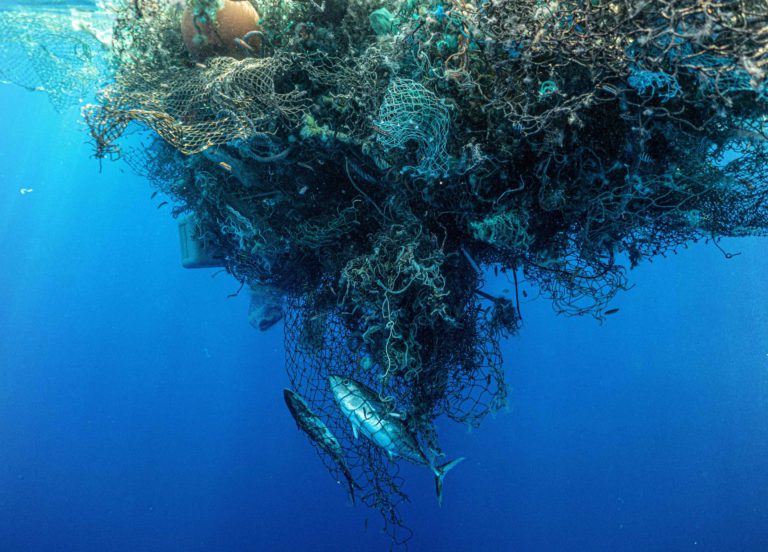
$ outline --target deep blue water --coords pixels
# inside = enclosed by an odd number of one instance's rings
[[[387,550],[377,513],[350,506],[284,408],[281,391],[285,384],[281,326],[260,334],[247,324],[247,295],[226,299],[239,285],[230,276],[180,268],[176,225],[149,186],[120,163],[95,162],[76,110],[60,116],[42,95],[0,86],[0,551],[338,551]],[[438,509],[428,471],[404,465],[411,502],[402,512],[414,532],[411,551],[665,551],[669,550],[768,551],[768,240],[747,239],[723,243],[741,255],[727,261],[714,246],[698,245],[669,258],[643,264],[631,274],[636,287],[614,302],[621,310],[601,325],[591,319],[558,318],[543,298],[523,304],[524,329],[504,344],[511,407],[472,432],[447,422],[441,424],[442,447],[450,454],[469,458],[447,477],[444,504]]]

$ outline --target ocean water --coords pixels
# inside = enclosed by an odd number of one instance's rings
[[[282,389],[286,384],[281,326],[260,334],[247,324],[247,294],[228,298],[240,285],[225,273],[181,269],[176,225],[162,197],[150,198],[151,187],[121,163],[96,162],[77,109],[55,113],[44,95],[0,85],[0,552],[96,551],[337,551],[386,550],[390,544],[377,513],[348,503],[345,490],[332,479],[284,407]],[[631,271],[635,288],[615,299],[620,311],[601,324],[590,318],[561,318],[532,290],[522,306],[523,329],[503,344],[511,406],[473,431],[446,421],[439,426],[447,455],[468,458],[446,477],[444,504],[438,508],[429,472],[404,464],[405,489],[411,500],[402,513],[414,533],[408,548],[414,551],[768,551],[768,239],[724,240],[725,249],[742,254],[727,260],[713,245],[699,244]],[[509,284],[493,282],[497,292]]]

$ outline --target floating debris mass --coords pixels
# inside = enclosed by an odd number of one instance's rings
[[[329,386],[329,376],[348,378],[376,391],[381,411],[404,413],[402,424],[422,449],[441,453],[433,421],[443,415],[473,427],[507,402],[498,340],[520,329],[519,292],[498,298],[482,290],[484,269],[495,268],[538,288],[559,313],[603,317],[614,294],[628,287],[628,268],[693,241],[766,234],[768,178],[766,71],[768,63],[768,8],[763,0],[588,0],[327,0],[323,2],[283,0],[189,0],[185,3],[132,0],[120,8],[113,33],[114,79],[84,111],[99,156],[122,156],[178,204],[174,212],[194,221],[195,239],[221,254],[221,264],[244,284],[282,296],[288,376],[302,404],[338,442],[340,450],[314,438],[319,454],[338,481],[355,481],[357,499],[380,511],[395,542],[409,536],[397,507],[406,499],[396,460],[372,439],[356,439]],[[138,149],[119,141],[131,126],[149,133],[152,146]]]

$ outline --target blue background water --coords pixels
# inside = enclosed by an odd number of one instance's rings
[[[350,551],[387,549],[377,513],[348,505],[344,490],[331,479],[285,409],[280,391],[285,384],[281,327],[261,335],[246,323],[247,297],[225,298],[239,286],[230,276],[180,268],[175,223],[148,186],[120,163],[105,163],[100,174],[76,111],[60,116],[42,96],[3,85],[0,89],[0,529],[0,551],[209,551],[276,550]],[[594,320],[557,318],[545,300],[530,300],[523,305],[525,328],[503,345],[512,406],[473,432],[447,422],[440,426],[445,451],[469,458],[447,477],[444,506],[438,509],[428,471],[404,465],[411,502],[402,512],[415,532],[411,551],[668,550],[768,550],[768,240],[727,241],[727,248],[744,252],[728,262],[713,246],[696,246],[674,257],[644,264],[632,273],[636,288],[616,299],[621,311],[600,327]]]

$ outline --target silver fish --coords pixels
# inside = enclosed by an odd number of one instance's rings
[[[289,389],[284,389],[283,393],[286,404],[298,427],[302,431],[314,442],[333,459],[338,466],[347,481],[350,500],[354,505],[355,501],[354,490],[362,490],[362,487],[355,482],[345,460],[343,451],[338,440],[323,421],[311,410],[304,399],[297,393]]]
[[[376,392],[360,382],[341,376],[331,375],[329,381],[334,398],[346,418],[350,421],[355,439],[361,433],[372,442],[386,451],[391,458],[398,456],[417,464],[429,467],[435,476],[436,492],[439,504],[442,500],[443,480],[448,471],[464,460],[463,456],[439,466],[435,466],[434,459],[427,458],[415,437],[405,424],[403,415],[389,410],[383,403]]]

